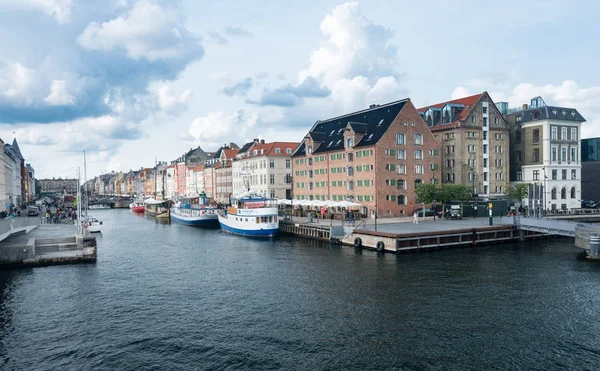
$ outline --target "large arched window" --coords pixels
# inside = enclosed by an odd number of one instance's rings
[[[561,199],[566,199],[567,197],[567,191],[565,187],[564,186],[561,190]]]
[[[556,200],[557,198],[557,189],[555,188],[553,188],[551,192],[551,198],[552,200]]]
[[[575,199],[576,197],[576,191],[575,187],[572,187],[570,192],[571,194],[571,199]]]

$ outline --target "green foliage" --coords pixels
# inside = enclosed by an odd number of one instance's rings
[[[528,191],[529,183],[520,183],[512,185],[511,185],[508,191],[508,197],[512,200],[516,200],[520,201],[528,196]]]
[[[419,203],[431,203],[435,200],[438,203],[444,204],[453,201],[461,201],[470,200],[473,195],[470,187],[458,184],[421,184],[416,187],[416,195]]]

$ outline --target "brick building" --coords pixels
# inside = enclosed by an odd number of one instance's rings
[[[377,210],[377,216],[395,216],[412,213],[416,207],[415,187],[420,183],[434,183],[439,181],[440,145],[423,120],[409,98],[383,105],[373,105],[368,109],[329,119],[316,122],[292,155],[293,195],[295,199],[349,201],[361,204],[361,213],[372,217]]]
[[[432,105],[419,109],[419,112],[435,136],[441,144],[441,177],[443,183],[455,183],[474,187],[473,192],[483,199],[487,199],[505,195],[509,186],[509,146],[508,125],[487,92],[479,94]]]

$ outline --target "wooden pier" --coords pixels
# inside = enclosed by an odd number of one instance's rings
[[[288,221],[280,221],[280,229],[282,233],[302,237],[362,248],[375,250],[383,252],[404,252],[454,247],[469,247],[487,244],[503,243],[513,241],[522,241],[541,237],[546,235],[538,232],[515,229],[512,225],[482,226],[464,228],[459,222],[454,228],[442,230],[432,230],[417,232],[401,232],[395,233],[356,228],[349,226],[339,226],[309,223],[292,223]],[[411,223],[397,223],[404,228],[410,228]],[[433,227],[436,224],[429,224]]]

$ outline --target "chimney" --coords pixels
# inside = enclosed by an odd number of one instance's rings
[[[522,107],[523,110],[527,110],[528,109],[528,105],[527,104],[523,104]]]
[[[261,144],[265,144],[265,140],[263,139],[261,139],[260,142]]]
[[[256,145],[257,144],[259,143],[259,139],[258,138],[254,138],[253,141]]]

